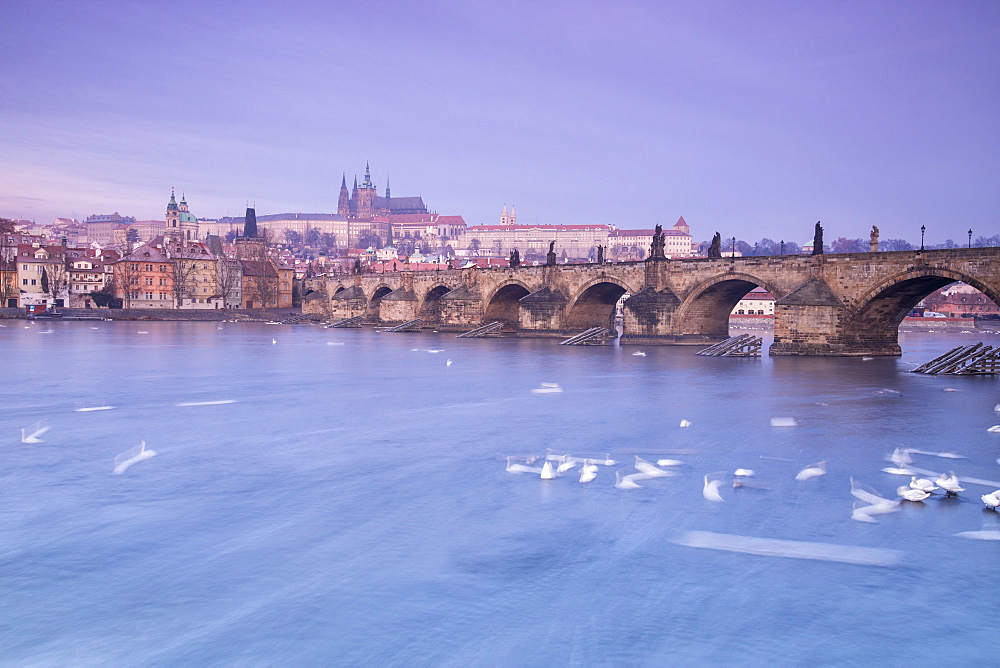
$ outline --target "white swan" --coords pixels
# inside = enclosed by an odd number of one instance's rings
[[[799,472],[794,478],[798,481],[806,481],[826,474],[826,462],[822,461],[815,464],[810,465]]]
[[[558,393],[563,392],[562,388],[556,383],[541,383],[541,387],[537,388],[531,390],[532,393]]]
[[[621,476],[621,469],[616,472],[616,478],[615,487],[624,490],[640,489],[643,487],[634,481],[648,478],[651,477],[641,473],[632,474],[625,476]]]
[[[595,479],[597,474],[598,468],[594,463],[586,463],[581,467],[579,483],[586,483]]]
[[[678,466],[683,464],[682,460],[668,459],[659,459],[655,462],[657,466]]]
[[[893,475],[908,475],[912,476],[915,472],[914,470],[904,467],[900,468],[894,467],[885,467],[880,470]]]
[[[1000,433],[1000,425],[996,425],[989,427],[987,430],[988,433]]]
[[[930,496],[930,493],[919,489],[915,489],[905,485],[904,485],[897,488],[897,494],[904,500],[915,502],[921,502]]]
[[[734,476],[747,477],[751,477],[755,475],[754,471],[750,469],[739,468],[734,471]]]
[[[617,464],[617,462],[611,458],[610,453],[607,453],[603,462],[599,462],[606,466],[613,466]]]
[[[649,477],[666,477],[674,474],[670,472],[660,469],[651,463],[635,455],[635,469]]]
[[[913,476],[909,484],[912,489],[917,489],[928,493],[931,493],[938,488],[930,480]]]
[[[578,462],[572,459],[568,459],[559,464],[556,470],[557,473],[563,473],[570,470],[576,466]]]
[[[633,356],[641,356],[645,357],[646,355],[646,353],[642,351],[637,351],[632,353]]]
[[[775,427],[794,427],[798,424],[795,418],[789,417],[772,417],[770,420],[770,426]]]
[[[965,489],[960,486],[958,478],[952,471],[947,474],[942,473],[937,479],[936,482],[937,486],[945,490],[947,496],[956,496],[958,492],[965,491]]]
[[[28,427],[21,429],[21,443],[30,444],[35,444],[44,442],[39,437],[43,435],[51,429],[49,426],[43,425],[41,421],[39,421]]]
[[[997,490],[992,493],[980,496],[986,507],[995,511],[1000,505],[1000,490]]]
[[[115,466],[112,473],[116,475],[121,475],[129,468],[136,463],[155,456],[156,452],[152,450],[146,450],[144,440],[137,446],[129,449],[121,453],[115,457]]]
[[[706,500],[714,502],[725,502],[719,491],[719,487],[723,481],[717,479],[710,481],[708,475],[706,474],[703,479],[703,496]]]
[[[543,468],[539,467],[534,467],[512,462],[513,457],[506,457],[507,461],[506,472],[513,473],[524,473],[541,474]]]
[[[897,447],[889,457],[888,459],[899,468],[904,468],[913,462],[909,450],[902,450]]]
[[[550,480],[556,478],[555,472],[550,461],[545,461],[542,467],[540,474],[541,479],[546,480]]]
[[[685,419],[682,419],[679,424],[679,427],[683,428],[687,428],[691,426],[692,424],[693,423]]]

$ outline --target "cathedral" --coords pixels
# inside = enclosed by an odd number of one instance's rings
[[[173,189],[166,210],[166,224],[164,236],[176,240],[197,240],[199,236],[199,224],[197,219],[189,210],[185,197],[182,192],[180,204],[176,201]]]
[[[391,197],[389,185],[387,180],[384,197],[378,195],[376,189],[371,180],[369,167],[366,162],[364,182],[359,186],[355,177],[353,190],[349,192],[346,183],[346,174],[342,179],[338,203],[338,214],[344,218],[359,219],[368,219],[387,216],[394,214],[427,214],[428,211],[421,197]]]

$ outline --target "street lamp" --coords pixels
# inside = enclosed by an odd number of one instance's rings
[[[920,229],[921,229],[921,244],[920,251],[922,252],[925,250],[924,245],[925,226],[923,224]]]
[[[973,230],[969,228],[968,233],[968,238],[969,242],[968,246],[971,250],[971,245]]]
[[[735,252],[736,250],[735,246],[736,242],[736,238],[734,236],[732,239],[732,257],[734,260],[735,256]]]
[[[780,242],[780,255],[782,256],[784,255],[785,247],[785,243],[782,239]]]

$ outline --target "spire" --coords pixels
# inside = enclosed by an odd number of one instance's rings
[[[366,160],[366,166],[364,182],[363,181],[362,187],[369,188],[373,187],[370,176],[370,171],[368,162]]]
[[[510,217],[511,221],[510,223],[511,225],[515,225],[517,224],[517,220],[515,208],[512,204],[511,208]]]
[[[353,196],[355,196],[356,197],[358,189],[357,177],[356,174],[354,178],[353,191]]]
[[[387,173],[385,196],[386,200],[391,199],[388,174]]]
[[[342,183],[341,188],[342,192],[347,190],[346,181],[346,173],[342,173]]]
[[[171,192],[171,196],[167,206],[167,210],[176,210],[178,207],[175,197],[174,190],[172,186]]]

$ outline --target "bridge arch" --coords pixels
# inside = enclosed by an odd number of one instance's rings
[[[587,329],[593,327],[605,327],[613,330],[616,306],[621,297],[627,293],[634,293],[634,290],[621,280],[614,277],[606,276],[593,279],[584,284],[566,306],[564,325],[566,329]]]
[[[924,298],[938,289],[957,281],[961,281],[979,290],[996,303],[1000,305],[1000,295],[997,290],[974,277],[961,272],[940,267],[929,267],[925,266],[904,271],[885,280],[871,289],[845,308],[841,321],[842,337],[848,348],[862,348],[868,352],[882,351],[886,354],[900,354],[901,350],[898,344],[898,327],[909,312]]]
[[[519,328],[520,310],[519,300],[532,292],[522,281],[509,280],[502,283],[494,288],[490,294],[485,300],[485,306],[483,312],[483,323],[498,321],[504,322],[507,327],[515,330]]]
[[[426,291],[421,302],[419,313],[419,317],[425,320],[440,320],[440,297],[454,289],[444,284],[440,284]]]
[[[682,337],[692,337],[697,338],[693,342],[722,340],[729,337],[729,317],[733,309],[746,294],[757,287],[762,287],[779,300],[785,293],[776,289],[769,281],[750,274],[733,272],[714,276],[694,286],[687,294],[678,308],[673,321],[678,323],[677,334]]]

